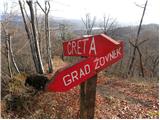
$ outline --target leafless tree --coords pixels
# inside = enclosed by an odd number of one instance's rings
[[[39,73],[43,74],[44,73],[44,69],[43,66],[40,52],[39,47],[39,45],[37,37],[37,33],[35,25],[35,20],[33,6],[32,1],[27,1],[28,7],[29,5],[31,19],[32,31],[32,35],[35,47],[35,52],[37,56],[38,72]]]
[[[5,28],[3,24],[4,23],[1,23],[3,30],[5,38],[5,43],[7,56],[8,68],[10,75],[11,78],[13,75],[13,74],[11,66],[11,62],[12,62],[15,69],[18,73],[20,73],[19,69],[16,63],[12,48],[12,43],[11,34],[9,33],[8,32]]]
[[[5,15],[4,19],[5,20],[1,22],[1,30],[3,31],[0,31],[4,33],[5,46],[5,50],[4,54],[7,58],[7,62],[9,74],[10,77],[12,78],[13,75],[11,67],[11,61],[9,48],[9,44],[7,38],[8,40],[7,33],[9,31],[6,31],[6,27],[8,26],[8,19]],[[2,14],[6,15],[8,10],[8,4],[6,3],[4,3],[4,13]]]
[[[11,60],[15,68],[15,70],[19,73],[20,73],[19,69],[16,63],[15,59],[12,48],[12,38],[10,34],[8,34],[7,37],[8,42],[9,46],[9,50],[11,58]]]
[[[17,29],[10,29],[10,20],[11,20],[13,16],[15,16],[14,12],[11,10],[12,11],[8,11],[8,4],[6,3],[4,3],[4,10],[3,15],[4,15],[2,20],[1,23],[2,28],[1,30],[3,31],[1,31],[3,34],[4,39],[5,43],[5,50],[4,54],[7,58],[7,59],[8,70],[11,78],[13,75],[12,64],[10,63],[13,63],[13,65],[15,68],[15,69],[18,73],[20,72],[15,61],[15,59],[12,48],[11,34],[10,34],[11,32],[14,36],[14,34],[16,30]]]
[[[25,10],[26,12],[24,5],[22,7],[22,4],[20,0],[19,1],[19,3],[21,12],[23,19],[24,24],[28,39],[29,39],[31,51],[32,53],[32,58],[34,62],[35,67],[37,72],[40,70],[38,70],[37,61],[36,54],[34,49],[34,45],[31,32],[30,31],[30,25],[27,24],[27,21],[25,15]],[[29,20],[30,22],[30,20],[27,14],[26,15]]]
[[[116,19],[111,18],[109,15],[107,18],[105,14],[103,18],[103,22],[104,23],[100,24],[100,26],[104,34],[111,36],[113,36],[114,32],[114,29],[117,28],[116,25],[117,27],[116,23]]]
[[[6,44],[7,58],[8,62],[7,60],[8,64],[8,68],[10,75],[11,79],[13,75],[11,67],[11,60],[10,56],[9,43],[7,39],[8,39],[7,36],[8,35],[4,35],[6,36],[5,40],[6,38],[5,42],[6,40],[5,44]]]
[[[92,30],[95,24],[96,17],[93,18],[93,20],[91,19],[90,14],[86,14],[85,19],[82,18],[82,21],[85,26],[86,32],[87,35],[91,35],[92,34]]]
[[[36,71],[38,73],[43,74],[44,72],[43,64],[42,61],[40,52],[38,39],[37,36],[37,30],[35,26],[35,19],[33,7],[33,4],[31,0],[27,1],[26,1],[29,7],[30,13],[30,23],[28,26],[24,12],[25,10],[24,6],[22,6],[22,4],[20,0],[19,1],[19,3],[23,19],[25,27],[26,32],[29,40],[30,40],[30,45],[32,53],[32,57],[35,65]]]
[[[139,46],[147,40],[141,42],[140,44],[139,41],[139,37],[141,29],[142,24],[146,9],[148,1],[149,0],[146,0],[145,6],[143,7],[143,11],[139,26],[137,33],[136,40],[135,38],[135,43],[133,43],[130,41],[131,46],[132,44],[133,49],[133,53],[131,59],[131,63],[130,61],[128,73],[130,75],[131,74],[131,70],[132,70],[136,55],[136,50],[137,50],[139,55],[140,61],[140,65],[142,77],[144,77],[143,63],[142,58],[142,54],[140,50]]]
[[[50,10],[50,5],[49,1],[45,1],[45,8],[44,10],[38,1],[36,2],[41,9],[44,13],[45,15],[45,34],[46,42],[47,50],[47,54],[48,68],[48,72],[51,73],[52,73],[53,69],[52,58],[51,45],[50,34],[49,25],[49,21],[48,17]]]

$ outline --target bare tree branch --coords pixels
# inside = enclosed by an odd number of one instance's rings
[[[148,39],[146,40],[144,40],[139,43],[138,42],[138,46],[139,46],[148,41]]]
[[[39,3],[37,0],[36,2],[41,9],[44,13],[46,12]]]
[[[45,1],[46,5],[48,4],[48,8],[46,10],[46,14],[49,14],[50,10],[50,5],[49,1]]]
[[[133,42],[129,40],[129,42],[133,47],[137,47],[133,44]]]
[[[141,5],[140,5],[135,2],[134,4],[138,7],[143,8],[145,7]]]
[[[137,33],[135,44],[136,46],[138,43],[138,41],[141,28],[143,19],[145,14],[146,9],[148,1],[149,0],[146,0],[146,1],[142,15],[139,26]]]
[[[112,29],[110,28],[113,27],[114,23],[115,25],[116,19],[114,19],[110,24],[108,28],[108,30]]]

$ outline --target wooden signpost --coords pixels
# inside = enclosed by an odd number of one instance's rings
[[[85,57],[80,62],[73,65],[63,70],[57,74],[55,75],[54,80],[51,81],[47,86],[47,90],[51,91],[60,92],[64,92],[80,84],[96,75],[99,72],[108,66],[113,64],[120,60],[123,56],[123,43],[122,41],[118,42],[107,36],[103,34],[92,36],[82,38],[63,42],[64,55],[67,56],[81,56]],[[95,103],[95,98],[87,98],[93,100],[94,100]],[[89,104],[88,107],[88,112],[90,112]],[[94,91],[94,95],[87,95],[90,96],[95,96],[95,92]],[[89,91],[93,88],[87,90],[89,90]],[[83,86],[84,85],[80,86],[83,87]],[[97,86],[92,86],[95,87]]]

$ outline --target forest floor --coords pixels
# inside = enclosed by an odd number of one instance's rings
[[[107,77],[102,71],[98,75],[97,87],[96,98],[95,118],[99,119],[104,118],[102,119],[119,118],[125,119],[140,118],[138,119],[145,118],[154,118],[159,119],[159,84],[158,80],[147,80],[139,78],[135,79],[136,78],[124,79],[116,77]],[[79,86],[78,86],[64,93],[58,93],[40,92],[34,96],[27,92],[24,87],[21,87],[21,90],[11,91],[6,96],[2,98],[1,103],[1,118],[28,118],[32,119],[35,118],[39,119],[48,118],[79,118],[80,111],[79,110],[79,105],[80,107],[79,100],[80,97],[79,92]],[[67,65],[60,60],[56,60],[55,66],[58,70],[62,66]]]

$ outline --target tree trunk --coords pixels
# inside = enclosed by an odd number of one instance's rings
[[[8,41],[10,54],[12,62],[17,72],[20,73],[19,69],[15,61],[15,60],[12,48],[12,40],[10,35],[8,35]]]
[[[131,58],[131,62],[129,66],[128,75],[132,74],[131,73],[131,72],[134,62],[136,55],[136,47],[134,47],[133,53]]]
[[[50,73],[54,72],[53,71],[52,58],[51,47],[50,35],[49,26],[48,21],[49,23],[48,18],[48,13],[45,13],[45,30],[46,42],[47,50],[47,54],[48,68],[48,72]]]
[[[32,3],[32,1],[27,1],[28,6],[29,6],[31,18],[32,30],[33,35],[33,39],[35,47],[35,51],[37,59],[38,71],[38,73],[43,74],[44,73],[44,69],[43,66],[40,52],[39,47],[39,43],[38,42],[36,30],[35,25],[34,13]]]
[[[141,74],[143,78],[144,76],[144,70],[143,66],[142,55],[140,50],[138,46],[137,48],[139,55],[140,60],[140,64]]]
[[[35,51],[34,43],[32,35],[30,32],[29,28],[28,28],[24,13],[21,1],[19,1],[20,8],[22,15],[24,24],[28,39],[29,39],[30,45],[32,56],[33,61],[36,69],[36,72],[38,72],[38,65],[37,64],[38,62]]]
[[[53,72],[52,57],[51,47],[50,32],[49,27],[48,14],[50,10],[50,5],[48,1],[45,1],[45,33],[46,39],[47,53],[48,68],[48,72],[51,73]],[[48,10],[47,8],[47,3],[49,6]]]
[[[5,34],[5,41],[7,53],[7,59],[8,65],[8,69],[11,79],[13,76],[11,66],[10,60],[11,61],[10,57],[9,44],[8,39],[8,35]]]
[[[35,19],[37,32],[37,36],[39,45],[40,53],[42,56],[42,46],[41,41],[42,43],[40,31],[38,23],[37,11],[37,7],[35,3]]]

